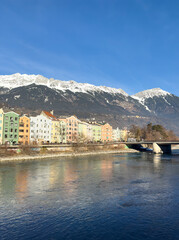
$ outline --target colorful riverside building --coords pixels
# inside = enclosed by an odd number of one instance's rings
[[[4,112],[2,108],[0,110],[0,144],[4,143],[3,142],[3,124]]]
[[[30,118],[25,115],[24,115],[20,117],[19,120],[19,141],[18,139],[19,144],[26,145],[28,145],[30,142]]]
[[[16,113],[12,111],[10,112],[4,113],[3,131],[3,144],[8,143],[12,144],[16,144],[18,143],[19,131],[19,115]]]
[[[100,142],[101,140],[101,125],[95,122],[91,122],[90,124],[92,129],[92,141],[95,142]]]
[[[78,126],[78,131],[79,141],[84,142],[92,141],[93,139],[93,133],[91,124],[88,123],[83,121],[79,121]]]
[[[117,142],[121,141],[121,130],[118,128],[114,129],[113,130],[113,136],[112,134],[113,141]]]
[[[61,120],[53,120],[52,123],[51,139],[51,142],[54,143],[66,143],[66,122]]]
[[[52,121],[51,136],[51,143],[60,143],[60,122],[58,120],[54,120]]]
[[[80,121],[76,116],[71,116],[66,118],[60,119],[58,120],[63,121],[66,123],[66,142],[70,143],[73,142],[78,142],[78,125]]]
[[[102,124],[101,127],[101,138],[102,142],[108,142],[113,141],[112,134],[113,136],[113,131],[112,126],[108,123],[104,123],[106,124]]]
[[[66,143],[67,141],[67,136],[66,132],[67,132],[66,122],[62,120],[59,120],[60,135],[59,138],[60,136],[60,143]]]
[[[51,141],[51,133],[52,121],[48,118],[42,115],[37,115],[39,116],[31,117],[30,118],[30,142],[33,143],[50,143]]]
[[[60,128],[59,123],[59,121],[57,119],[53,114],[54,114],[53,110],[49,112],[47,111],[43,111],[42,110],[41,115],[44,116],[50,120],[51,120],[51,125],[52,123],[51,130],[51,143],[59,143],[60,141],[60,136],[59,138],[60,133],[59,126]]]
[[[46,117],[52,121],[51,136],[51,143],[66,143],[66,122],[58,119],[53,115],[53,109],[51,112],[43,111],[42,111],[41,115],[45,116]]]

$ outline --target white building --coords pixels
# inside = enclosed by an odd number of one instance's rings
[[[51,135],[52,121],[46,117],[42,115],[39,115],[35,117],[30,117],[30,142],[33,143],[33,142],[42,143],[42,142],[47,143],[51,142]]]
[[[113,130],[113,134],[112,138],[113,136],[113,141],[117,142],[120,141],[121,141],[121,130],[118,128],[114,129]]]

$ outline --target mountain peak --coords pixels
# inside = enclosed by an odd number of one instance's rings
[[[133,98],[144,100],[148,98],[150,98],[162,96],[171,95],[169,92],[165,91],[160,88],[152,88],[154,89],[150,89],[143,91],[142,91],[136,94],[132,95]]]

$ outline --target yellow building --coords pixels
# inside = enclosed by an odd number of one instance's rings
[[[0,144],[4,143],[3,142],[3,121],[4,113],[3,109],[0,109]]]
[[[52,120],[51,136],[51,142],[54,143],[59,143],[60,141],[60,121],[56,120]]]
[[[128,137],[128,130],[127,129],[123,129],[122,131],[121,129],[121,140],[123,141],[127,141]]]
[[[89,123],[81,121],[78,124],[78,131],[79,137],[79,141],[83,142],[92,141],[93,138],[93,134],[92,127]]]

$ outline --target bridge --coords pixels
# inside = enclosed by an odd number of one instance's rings
[[[130,148],[140,151],[146,151],[150,148],[151,148],[153,149],[153,153],[160,154],[171,154],[172,152],[171,146],[174,145],[179,145],[179,141],[170,141],[166,142],[158,141],[144,141],[140,142],[125,142],[126,145]]]
[[[34,149],[38,150],[36,149],[46,148],[51,149],[51,150],[56,148],[58,150],[60,149],[61,151],[66,150],[72,149],[72,148],[88,146],[95,147],[103,147],[106,145],[119,145],[124,144],[130,148],[143,152],[146,151],[150,151],[157,154],[170,154],[172,153],[172,149],[171,146],[174,145],[179,145],[179,141],[170,141],[166,142],[160,141],[142,141],[140,142],[117,142],[97,143],[80,143],[82,144],[78,143],[54,144],[33,145],[7,145],[0,145],[0,150],[3,149],[9,149],[9,150],[25,148]]]

